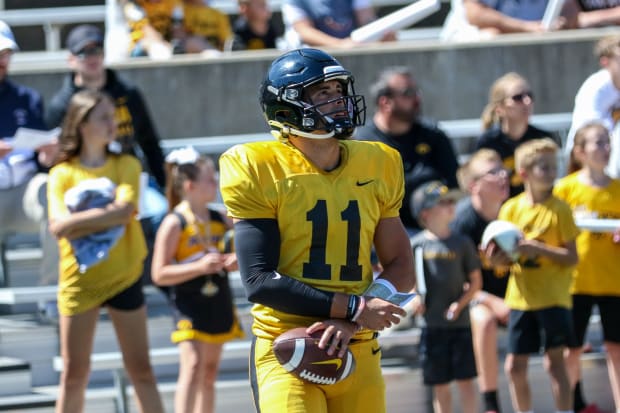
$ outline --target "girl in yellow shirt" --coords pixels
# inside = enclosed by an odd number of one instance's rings
[[[50,171],[48,183],[48,195],[50,231],[58,240],[60,259],[58,291],[58,304],[60,316],[60,344],[64,365],[56,408],[56,412],[83,411],[85,389],[88,383],[90,359],[100,307],[105,305],[116,331],[127,373],[134,386],[140,412],[164,412],[148,356],[148,339],[146,325],[146,311],[140,278],[147,249],[139,222],[135,217],[140,169],[140,163],[130,155],[112,155],[106,148],[116,137],[115,107],[111,98],[100,92],[85,90],[74,95],[70,102],[59,139],[60,151],[56,164]],[[70,213],[65,203],[65,192],[79,184],[105,176],[116,185],[114,200],[107,205]],[[108,252],[108,257],[81,272],[70,240],[105,231],[119,225],[124,227],[123,235]]]
[[[577,249],[579,256],[579,262],[575,269],[572,290],[573,306],[572,310],[575,335],[578,341],[568,350],[567,363],[571,383],[574,387],[575,413],[587,408],[581,391],[580,376],[580,357],[589,320],[594,305],[598,306],[603,328],[604,341],[607,352],[607,361],[609,374],[616,410],[620,409],[620,280],[617,273],[617,257],[620,252],[620,245],[615,239],[615,233],[599,233],[583,230],[577,238]],[[610,157],[610,138],[607,130],[601,123],[590,123],[585,125],[576,132],[569,167],[569,175],[560,180],[554,188],[555,195],[568,203],[577,217],[605,218],[620,219],[620,180],[613,179],[604,172]],[[595,406],[587,406],[592,412]]]

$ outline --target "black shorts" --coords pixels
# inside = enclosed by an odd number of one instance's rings
[[[544,309],[528,311],[514,310],[510,310],[508,329],[508,352],[515,354],[525,354],[538,353],[544,344],[544,351],[561,346],[568,346],[575,342],[572,325],[571,312],[568,308],[552,307]]]
[[[173,334],[173,341],[176,342],[191,339],[204,339],[204,341],[219,341],[216,337],[224,338],[233,335],[239,327],[237,320],[227,274],[214,274],[195,278],[171,289],[171,299],[173,306],[173,314],[176,325],[176,330]]]
[[[473,348],[471,328],[422,328],[420,353],[422,362],[424,385],[432,385],[447,384],[454,380],[464,380],[473,378],[477,375]]]
[[[102,306],[108,306],[114,309],[128,311],[135,310],[144,305],[145,299],[142,287],[142,279],[138,278],[136,282],[115,296],[109,299],[102,304]]]
[[[597,305],[599,310],[603,332],[603,337],[605,341],[620,343],[620,297],[614,296],[603,296],[581,295],[573,295],[573,301],[572,318],[576,341],[574,347],[581,347],[584,343],[587,329],[594,305]]]

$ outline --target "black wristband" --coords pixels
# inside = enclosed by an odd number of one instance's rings
[[[347,320],[351,320],[355,314],[357,308],[359,303],[359,297],[355,295],[350,295],[349,297],[346,314],[346,318]]]

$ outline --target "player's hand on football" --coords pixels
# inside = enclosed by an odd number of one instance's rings
[[[541,242],[532,239],[528,240],[527,239],[523,239],[518,242],[517,248],[517,252],[522,255],[530,257],[536,256],[540,254],[543,247]]]
[[[319,348],[325,349],[330,356],[337,353],[338,357],[343,357],[346,352],[348,344],[358,328],[355,324],[343,319],[329,319],[322,321],[313,323],[306,331],[309,334],[322,330],[324,331],[319,342]]]
[[[488,263],[493,267],[501,267],[510,266],[512,263],[510,256],[499,247],[495,242],[491,241],[483,252],[484,255]]]
[[[394,324],[398,324],[402,317],[406,316],[406,311],[397,305],[382,299],[374,297],[365,297],[366,305],[356,321],[361,326],[372,330],[379,331],[390,327]]]

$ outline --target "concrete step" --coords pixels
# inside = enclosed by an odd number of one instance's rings
[[[30,365],[28,362],[21,359],[9,357],[0,357],[0,397],[18,394],[25,394],[31,392],[31,382]]]

